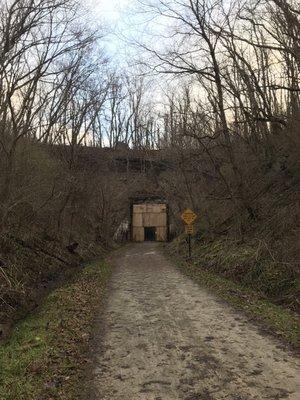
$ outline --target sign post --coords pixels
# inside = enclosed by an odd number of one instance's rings
[[[194,222],[197,218],[197,214],[195,214],[192,210],[188,209],[187,209],[182,213],[181,218],[185,224],[185,232],[188,236],[188,251],[189,257],[190,259],[192,254],[191,237],[194,233],[194,226],[193,224]]]
[[[188,234],[188,251],[189,257],[190,259],[192,255],[191,242],[191,234]]]

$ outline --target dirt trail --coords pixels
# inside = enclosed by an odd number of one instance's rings
[[[245,318],[230,307],[177,271],[163,255],[156,243],[144,243],[125,248],[112,260],[116,267],[111,283],[106,306],[100,319],[105,328],[99,337],[99,351],[94,375],[95,399],[126,400],[212,400],[285,399],[300,400],[299,361],[283,349],[275,339],[264,336]]]

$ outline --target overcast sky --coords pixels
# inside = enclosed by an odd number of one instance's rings
[[[147,14],[145,7],[141,8],[138,0],[82,0],[88,7],[91,12],[93,19],[105,26],[105,31],[108,33],[105,38],[106,47],[111,56],[117,60],[131,62],[133,58],[137,53],[137,49],[132,46],[133,42],[140,41],[158,41],[154,36],[154,32],[161,32],[162,28],[156,23],[154,19]],[[138,52],[141,53],[141,48]]]
[[[87,0],[83,2],[88,6],[95,21],[96,21],[105,26],[105,29],[108,33],[106,40],[107,47],[109,51],[115,53],[121,51],[125,47],[124,43],[121,39],[122,36],[126,37],[129,36],[134,29],[134,24],[130,24],[129,21],[133,15],[132,9],[135,3],[135,0]]]
[[[140,59],[144,61],[153,56],[143,50],[136,43],[147,43],[150,47],[163,45],[164,39],[159,35],[165,30],[168,25],[169,21],[153,18],[153,15],[148,13],[146,8],[141,6],[138,0],[82,0],[91,12],[92,18],[96,21],[104,24],[106,33],[104,43],[106,50],[117,70],[122,71],[131,71],[132,76],[141,72],[144,76],[145,69],[140,69]],[[165,84],[170,85],[171,76],[166,77],[162,80],[160,76],[151,74],[151,96],[159,102],[165,89]]]
[[[104,19],[110,22],[117,22],[121,19],[122,15],[126,12],[132,3],[132,0],[89,0],[90,6],[94,11],[96,16],[100,19]]]

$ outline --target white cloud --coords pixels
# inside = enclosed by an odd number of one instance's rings
[[[117,21],[121,18],[122,14],[125,10],[130,4],[132,0],[87,0],[90,4],[90,8],[95,14],[96,17],[109,21]]]

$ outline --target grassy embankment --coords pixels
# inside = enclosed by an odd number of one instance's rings
[[[77,273],[70,283],[52,292],[36,312],[17,324],[9,341],[0,347],[0,400],[15,400],[78,399],[78,394],[83,392],[82,379],[90,361],[87,356],[89,340],[93,327],[94,319],[110,273],[110,267],[103,261],[91,264]]]
[[[207,287],[236,308],[245,312],[251,318],[259,322],[267,331],[280,337],[296,348],[300,348],[300,320],[299,315],[296,311],[299,291],[299,279],[293,271],[289,271],[287,266],[277,266],[275,260],[264,256],[257,246],[247,244],[241,244],[228,240],[205,243],[196,242],[193,246],[193,256],[191,260],[187,260],[187,246],[184,237],[180,237],[166,246],[167,253],[175,260],[180,270],[198,283]]]
[[[80,245],[75,252],[71,252],[58,240],[51,240],[43,238],[41,234],[28,230],[28,233],[17,237],[13,235],[0,235],[0,342],[8,336],[11,327],[17,321],[23,318],[29,313],[35,310],[42,302],[49,292],[67,282],[81,269],[81,264],[90,260],[99,259],[106,253],[107,249],[102,246],[87,241],[81,240]],[[3,336],[3,326],[5,331]]]

